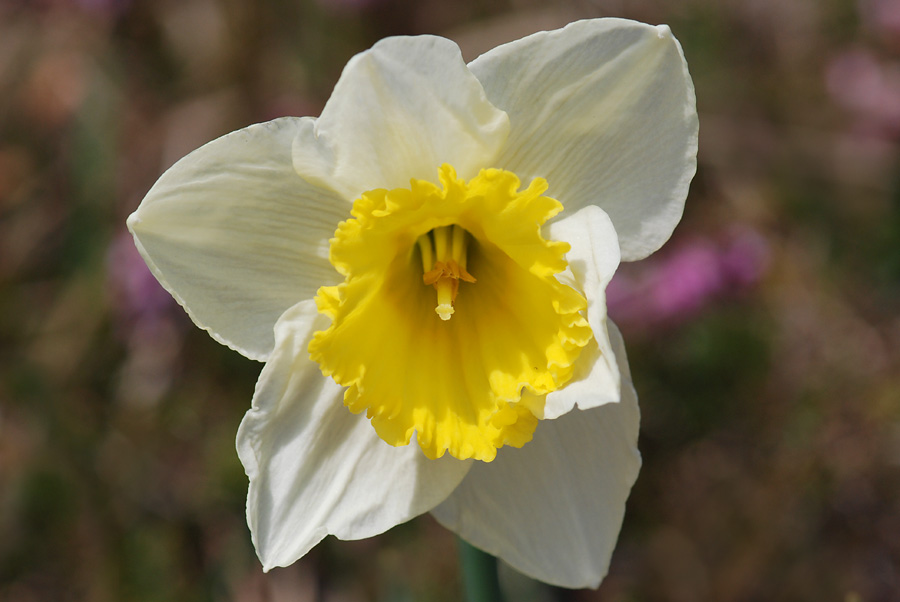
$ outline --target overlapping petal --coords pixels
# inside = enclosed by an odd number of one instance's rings
[[[236,131],[207,144],[180,160],[162,175],[127,222],[138,247],[152,272],[199,326],[207,330],[217,340],[251,358],[265,360],[274,345],[273,326],[282,313],[301,300],[312,298],[319,286],[340,280],[328,260],[328,243],[337,223],[347,215],[351,205],[329,190],[312,185],[300,178],[292,168],[291,153],[293,139],[307,119],[284,118]]]
[[[571,381],[563,388],[548,394],[541,417],[545,419],[557,418],[577,407],[584,410],[620,400],[620,372],[609,336],[605,291],[619,264],[620,252],[615,230],[608,216],[599,207],[589,206],[562,220],[554,222],[548,227],[550,239],[566,241],[572,246],[567,255],[568,269],[557,276],[559,280],[583,294],[588,301],[587,318],[594,335],[593,341],[586,346],[579,358]]]
[[[332,187],[352,202],[366,191],[378,188],[392,189],[408,186],[411,178],[436,182],[436,167],[449,162],[463,179],[471,178],[482,168],[491,166],[508,134],[509,122],[505,113],[492,105],[486,98],[482,86],[467,68],[456,45],[449,40],[433,36],[387,38],[370,49],[355,56],[346,66],[321,116],[314,122],[306,123],[294,146],[294,164],[299,174],[308,180]]]
[[[694,91],[680,45],[666,26],[652,26],[621,19],[601,19],[576,22],[556,31],[538,33],[493,49],[468,65],[481,82],[490,101],[509,115],[511,126],[509,138],[495,166],[517,173],[525,182],[530,177],[545,177],[551,185],[548,194],[563,201],[567,215],[591,204],[605,209],[615,226],[625,262],[643,258],[663,245],[680,219],[689,184],[695,172],[698,129]]]
[[[328,319],[318,313],[312,300],[289,309],[275,326],[277,344],[258,381],[251,410],[246,414],[237,436],[237,450],[250,480],[247,516],[256,549],[265,569],[292,564],[329,533],[343,539],[358,539],[373,536],[434,507],[456,487],[472,464],[451,458],[428,460],[417,446],[391,447],[377,436],[364,416],[351,414],[342,404],[343,389],[320,375],[318,366],[305,355],[311,331],[327,327]]]
[[[573,412],[555,420],[540,422],[532,442],[520,449],[503,449],[492,464],[476,463],[461,484],[446,501],[431,511],[438,521],[477,547],[497,556],[522,573],[548,583],[572,588],[597,587],[606,574],[624,514],[625,502],[641,465],[637,444],[639,420],[637,397],[632,386],[623,343],[617,329],[611,325],[610,334],[621,372],[622,401],[582,412]]]

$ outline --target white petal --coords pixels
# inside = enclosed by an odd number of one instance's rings
[[[276,326],[277,345],[259,378],[251,409],[242,421],[237,438],[237,449],[250,481],[246,514],[256,550],[265,569],[294,563],[329,533],[343,539],[369,538],[430,509],[447,497],[464,477],[472,464],[446,456],[436,461],[428,460],[415,444],[394,448],[378,438],[364,414],[354,415],[343,405],[343,389],[321,374],[317,365],[308,358],[307,347],[312,332],[326,328],[329,320],[316,312],[314,302],[308,300],[287,311]]]
[[[215,339],[254,359],[265,359],[274,345],[273,325],[285,310],[302,300],[312,298],[319,286],[335,284],[340,277],[328,261],[328,242],[340,220],[348,218],[350,205],[332,192],[306,183],[292,168],[292,141],[304,122],[312,119],[284,118],[242,129],[210,142],[177,162],[157,181],[128,222],[139,249],[156,277],[186,310],[197,325],[209,331]]]
[[[624,261],[644,258],[665,243],[681,216],[689,184],[695,172],[698,129],[694,91],[681,47],[666,25],[652,26],[621,19],[598,19],[575,22],[560,30],[538,33],[494,49],[471,62],[469,67],[482,83],[490,101],[509,115],[511,125],[510,138],[496,166],[513,171],[526,181],[534,175],[547,178],[549,185],[548,195],[561,201],[569,214],[589,204],[597,204],[609,214],[618,234]]]
[[[376,44],[372,49],[357,55],[347,64],[320,118],[299,137],[294,146],[294,166],[303,177],[332,186],[351,201],[370,189],[408,187],[411,177],[437,182],[437,171],[442,163],[453,164],[461,178],[467,179],[477,174],[479,169],[490,166],[508,134],[509,124],[506,115],[486,100],[481,84],[468,70],[456,45],[449,40],[432,36],[388,38]]]
[[[611,334],[622,371],[623,401],[582,412],[572,412],[556,420],[540,422],[533,441],[520,449],[503,448],[492,463],[476,463],[463,482],[447,500],[432,511],[437,520],[477,547],[497,556],[522,573],[551,584],[572,588],[597,587],[607,572],[611,555],[622,523],[626,500],[640,468],[640,456],[636,448],[639,424],[637,398],[631,383],[621,336],[613,326]]]
[[[605,290],[619,264],[620,253],[615,230],[609,217],[598,206],[588,206],[573,215],[551,224],[548,228],[550,239],[569,242],[572,248],[567,254],[569,269],[558,276],[559,280],[581,292],[588,301],[587,317],[595,338],[580,354],[572,380],[563,388],[547,395],[542,418],[553,420],[576,407],[583,410],[618,401],[620,397],[620,374],[609,336]]]

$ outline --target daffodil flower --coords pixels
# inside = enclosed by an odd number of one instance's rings
[[[697,125],[694,92],[680,46],[668,28],[615,19],[585,20],[497,47],[466,65],[455,43],[433,36],[387,38],[349,61],[320,117],[284,118],[242,129],[207,144],[175,164],[160,178],[127,223],[153,273],[202,329],[247,357],[266,362],[237,437],[238,452],[250,481],[246,515],[263,568],[292,564],[329,533],[345,540],[371,537],[426,511],[474,545],[538,580],[569,587],[597,586],[605,574],[640,461],[636,445],[639,415],[621,336],[606,316],[605,289],[620,260],[639,260],[662,246],[679,220],[696,163]]]

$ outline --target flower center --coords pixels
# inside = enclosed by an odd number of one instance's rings
[[[447,452],[460,459],[492,460],[501,445],[521,446],[531,439],[545,395],[570,381],[578,355],[593,336],[585,317],[586,301],[580,294],[559,282],[555,275],[567,268],[565,257],[569,244],[543,239],[540,226],[561,210],[560,202],[542,195],[548,184],[539,178],[522,190],[515,174],[497,169],[484,170],[468,182],[459,179],[450,166],[439,168],[440,185],[413,179],[408,189],[370,190],[354,202],[350,218],[340,224],[330,245],[329,260],[346,279],[340,285],[318,289],[317,308],[333,320],[328,329],[316,333],[309,345],[310,358],[319,363],[322,372],[346,388],[343,401],[353,413],[365,411],[378,435],[390,445],[407,445],[414,434],[424,454],[435,459]]]
[[[433,285],[437,292],[437,306],[434,311],[446,322],[454,312],[453,304],[458,293],[460,280],[472,283],[476,282],[475,278],[466,271],[467,234],[465,230],[457,225],[436,228],[425,235],[418,238],[417,244],[421,254],[423,267],[423,281],[425,285]]]

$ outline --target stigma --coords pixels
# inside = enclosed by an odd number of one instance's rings
[[[475,278],[466,270],[468,234],[460,225],[451,225],[436,228],[418,238],[417,242],[421,255],[423,267],[423,281],[425,285],[433,285],[437,293],[437,304],[435,311],[442,320],[448,321],[454,312],[453,304],[458,294],[460,280],[471,283],[477,282]]]

